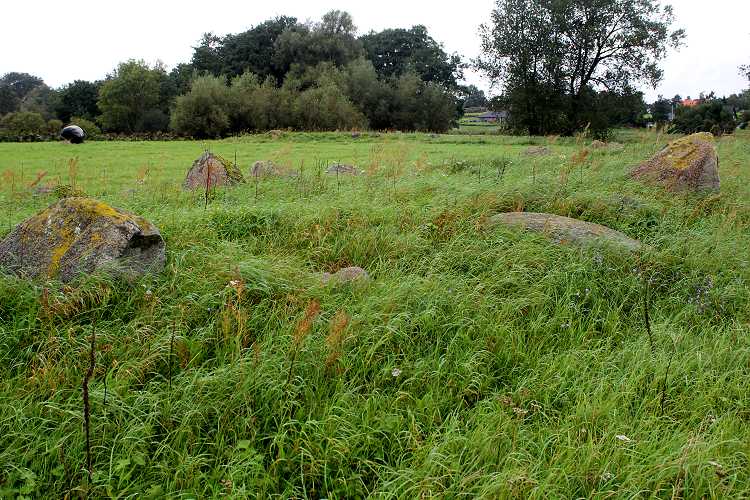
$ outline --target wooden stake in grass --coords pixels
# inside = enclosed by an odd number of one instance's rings
[[[210,162],[207,162],[206,169],[206,178],[205,195],[205,199],[204,210],[206,210],[208,205],[209,197],[211,173],[211,166]]]
[[[92,329],[90,352],[90,362],[89,367],[84,377],[82,389],[83,391],[84,415],[84,425],[86,445],[87,469],[89,482],[92,480],[92,462],[90,440],[90,412],[89,391],[88,386],[90,378],[93,377],[95,366],[96,332],[96,325],[94,322]]]

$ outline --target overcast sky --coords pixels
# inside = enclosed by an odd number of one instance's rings
[[[271,2],[215,0],[131,0],[119,2],[96,0],[29,0],[3,2],[0,29],[0,74],[12,71],[26,72],[42,77],[50,86],[57,87],[76,79],[94,80],[102,78],[120,62],[132,58],[153,62],[160,60],[170,67],[190,59],[193,46],[204,32],[211,31],[218,34],[237,33],[276,15],[292,15],[302,20],[319,19],[324,12],[333,9],[345,10],[351,13],[360,32],[424,24],[435,39],[443,43],[447,52],[457,52],[467,59],[475,58],[479,51],[478,26],[487,20],[495,0],[466,0],[445,3],[432,0],[323,1],[277,0]],[[665,77],[659,89],[642,88],[650,101],[658,94],[697,97],[700,92],[714,90],[719,95],[735,93],[747,87],[747,81],[738,74],[738,65],[750,63],[750,0],[672,0],[679,26],[687,30],[687,45],[664,60]],[[467,72],[467,81],[487,90],[489,84],[478,73]]]

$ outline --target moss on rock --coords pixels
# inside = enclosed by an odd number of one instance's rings
[[[670,189],[675,190],[689,189],[695,191],[718,191],[720,187],[720,181],[718,171],[719,160],[717,154],[713,134],[702,132],[683,137],[670,143],[653,157],[631,171],[631,177],[659,183]]]
[[[157,228],[144,218],[112,207],[101,201],[89,198],[74,197],[61,200],[21,223],[0,243],[0,267],[20,275],[35,277],[40,276],[68,281],[82,274],[87,274],[104,267],[129,274],[139,274],[164,266],[164,243]]]
[[[218,155],[210,152],[206,152],[195,161],[187,173],[184,185],[184,189],[193,189],[209,187],[224,186],[233,185],[246,182],[242,173],[234,164]]]

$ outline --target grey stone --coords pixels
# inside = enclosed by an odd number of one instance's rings
[[[220,156],[209,152],[204,152],[192,165],[187,174],[183,185],[184,189],[205,189],[207,184],[209,188],[220,186],[229,186],[245,182],[244,178],[240,170],[234,165]]]
[[[324,284],[327,284],[333,282],[340,284],[344,283],[361,282],[369,281],[369,275],[365,270],[359,267],[349,267],[341,269],[335,273],[323,273],[321,278]]]
[[[659,184],[670,190],[713,191],[720,191],[720,180],[718,171],[719,161],[712,133],[703,132],[687,136],[671,142],[653,157],[630,172],[631,177]]]
[[[65,198],[18,225],[0,244],[0,267],[7,272],[30,278],[40,277],[57,279],[66,282],[101,269],[131,277],[162,270],[165,264],[165,244],[157,227],[147,220],[126,211],[114,208],[100,201],[88,198]]]
[[[360,171],[354,166],[344,164],[334,163],[327,168],[326,173],[330,174],[349,175],[359,175]]]
[[[526,230],[543,234],[558,244],[571,244],[581,246],[607,246],[630,252],[637,252],[645,247],[639,242],[616,230],[597,224],[552,214],[524,212],[510,212],[496,215],[488,219],[487,224],[490,228],[499,225],[511,227],[520,227]]]

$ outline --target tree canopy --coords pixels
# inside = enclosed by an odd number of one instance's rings
[[[669,47],[679,47],[684,38],[684,31],[672,29],[673,13],[670,6],[662,6],[659,0],[496,0],[490,23],[481,27],[482,54],[475,62],[477,67],[503,88],[510,101],[517,126],[531,133],[572,132],[586,125],[591,120],[587,112],[597,89],[624,94],[637,83],[657,84],[663,76],[659,64]]]

